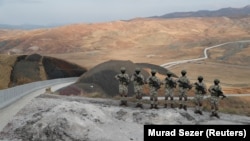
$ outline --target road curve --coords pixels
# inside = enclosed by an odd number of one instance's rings
[[[44,88],[36,90],[26,95],[20,99],[16,101],[10,105],[1,109],[0,110],[0,132],[1,132],[3,128],[7,125],[18,112],[34,98],[39,95],[44,93],[47,87],[44,87]],[[60,84],[55,84],[51,86],[51,90],[54,91],[55,91],[61,88],[69,85],[75,82],[75,81],[71,82],[64,82]]]
[[[213,48],[221,47],[221,46],[234,43],[247,43],[249,42],[250,44],[250,40],[240,40],[242,41],[238,41],[228,42],[216,45],[210,47],[206,47],[203,52],[204,56],[200,58],[190,59],[183,60],[171,62],[160,65],[161,66],[167,68],[169,68],[173,66],[189,62],[193,62],[207,59],[208,57],[207,53],[208,51],[209,50]]]

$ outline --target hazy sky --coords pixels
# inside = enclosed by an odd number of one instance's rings
[[[15,25],[22,24],[37,24],[41,25],[54,24],[85,23],[102,22],[120,20],[126,20],[138,17],[143,17],[158,16],[173,12],[197,11],[198,10],[216,10],[222,8],[229,7],[238,8],[243,7],[250,4],[250,0],[0,0],[0,24],[11,24]]]

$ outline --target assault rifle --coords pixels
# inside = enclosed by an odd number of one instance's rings
[[[124,83],[126,84],[124,85],[128,85],[129,83],[127,79],[123,76],[118,75],[119,80]]]
[[[191,89],[192,89],[192,85],[189,84],[181,81],[179,80],[177,81],[180,83],[180,87]]]
[[[218,96],[222,96],[222,99],[226,98],[226,97],[222,91],[220,89],[216,88],[212,88],[213,92],[214,90],[215,92]]]
[[[133,80],[137,80],[136,81],[139,85],[143,85],[144,84],[143,79],[136,74],[134,74],[135,79]]]
[[[177,86],[176,82],[171,79],[165,78],[167,79],[165,79],[167,84],[168,84],[170,88],[176,88],[176,84]]]
[[[202,94],[206,94],[207,93],[204,87],[200,85],[196,82],[194,83],[195,85],[197,90],[202,92]]]
[[[155,86],[156,90],[160,89],[160,84],[156,81],[153,80],[152,77],[148,80],[150,80],[149,84],[151,84],[154,88]]]

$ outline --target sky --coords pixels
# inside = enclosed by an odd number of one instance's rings
[[[231,7],[234,8],[240,8],[250,4],[250,0],[0,0],[0,24],[20,25],[23,24],[47,25],[60,24],[83,23],[89,23],[106,22],[120,20],[129,20],[135,18],[143,17],[160,16],[168,13],[177,12],[182,12],[204,10],[217,10],[221,8]]]

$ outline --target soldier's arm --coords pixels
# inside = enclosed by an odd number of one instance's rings
[[[116,74],[114,78],[117,80],[119,80],[119,76],[118,78],[119,74],[117,74],[117,76]]]
[[[147,83],[145,78],[142,74],[141,76],[142,80],[145,85]]]
[[[133,81],[134,81],[134,77],[135,79],[134,75],[132,75],[130,80]]]
[[[211,93],[212,91],[212,87],[211,85],[208,89],[208,92]]]
[[[130,75],[126,74],[126,78],[129,83],[130,81],[129,76]]]

